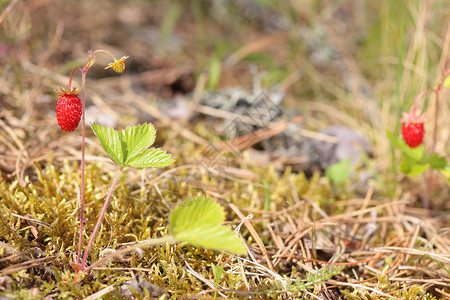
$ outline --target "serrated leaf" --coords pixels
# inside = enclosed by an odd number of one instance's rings
[[[119,137],[122,143],[125,165],[131,159],[135,156],[140,153],[142,149],[147,148],[153,144],[155,140],[156,136],[156,130],[152,124],[146,123],[145,124],[127,127],[126,129],[119,132]]]
[[[203,197],[186,200],[181,204],[171,213],[170,220],[169,232],[178,242],[187,242],[193,245],[210,249],[227,251],[239,254],[244,254],[246,249],[242,241],[235,232],[229,228],[222,225],[225,217],[224,210],[213,199]]]
[[[429,166],[429,164],[410,164],[405,161],[403,161],[400,165],[400,171],[404,173],[405,175],[410,176],[416,176],[424,172]]]
[[[430,164],[417,164],[412,167],[410,172],[406,175],[411,176],[415,176],[419,175],[428,169],[429,165]]]
[[[114,162],[120,166],[123,166],[124,160],[121,141],[120,141],[118,132],[113,129],[96,123],[92,123],[91,126],[95,134],[99,140],[103,148],[107,154]]]
[[[130,126],[119,132],[111,128],[94,123],[91,125],[94,132],[98,138],[103,148],[110,158],[117,164],[121,166],[128,166],[137,168],[158,167],[164,167],[169,165],[174,162],[169,154],[158,148],[146,149],[155,142],[156,134],[156,130],[152,124],[145,124],[134,126]]]
[[[429,163],[431,169],[443,169],[447,166],[447,162],[445,158],[446,157],[439,156],[438,154],[434,153],[428,156],[425,161],[428,163]]]
[[[181,233],[174,237],[177,241],[182,242],[186,242],[195,246],[199,246],[208,249],[219,250],[226,251],[238,254],[245,254],[245,248],[235,232],[226,227],[222,226],[216,226],[212,227],[204,226],[199,227],[193,227]]]
[[[405,157],[416,162],[421,162],[424,160],[425,156],[425,151],[423,145],[421,145],[415,148],[411,148],[407,146],[406,145],[406,149],[402,149],[402,152]]]
[[[127,159],[125,165],[136,168],[150,168],[148,167],[156,168],[165,167],[173,163],[175,161],[171,157],[171,155],[166,153],[165,151],[158,148],[153,148],[149,149],[141,149],[141,151],[132,157]]]
[[[197,227],[203,224],[210,226],[217,226],[224,222],[225,214],[223,208],[210,198],[204,197],[187,199],[177,206],[171,215],[170,224],[170,234],[175,235],[189,227]]]

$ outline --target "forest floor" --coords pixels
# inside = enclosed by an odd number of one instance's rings
[[[260,299],[450,299],[450,201],[448,173],[428,170],[417,176],[407,176],[401,172],[402,153],[389,140],[387,132],[399,138],[401,111],[408,111],[419,93],[439,82],[450,58],[450,3],[446,1],[273,1],[269,0],[191,1],[99,1],[14,0],[0,2],[0,174],[0,299],[120,299],[125,298],[200,299],[227,298]],[[100,54],[86,81],[86,146],[85,241],[93,230],[117,167],[107,158],[88,123],[94,120],[118,129],[151,121],[159,132],[155,145],[171,154],[176,163],[161,169],[125,170],[118,183],[88,259],[88,266],[111,252],[135,242],[166,236],[169,213],[183,200],[204,195],[212,198],[226,210],[226,225],[237,230],[247,246],[247,255],[239,256],[180,243],[139,249],[116,257],[87,273],[77,273],[73,266],[78,246],[81,164],[81,126],[68,134],[59,128],[56,118],[57,87],[66,87],[72,70],[86,62],[88,50],[106,49],[118,57],[129,55],[123,75],[101,68],[111,62]],[[449,93],[444,89],[437,98],[429,92],[419,104],[425,115],[425,140],[420,149],[450,159]],[[256,115],[248,113],[262,94],[273,107]],[[343,145],[343,155],[353,159],[351,164],[337,164],[336,148],[322,145]],[[346,130],[342,137],[326,130],[337,126]],[[82,84],[78,72],[74,78],[74,87]],[[274,109],[279,113],[266,119]]]

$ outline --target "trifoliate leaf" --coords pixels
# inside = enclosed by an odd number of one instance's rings
[[[103,148],[109,157],[117,164],[121,166],[123,165],[124,159],[121,141],[120,141],[118,132],[113,129],[96,123],[92,123],[91,126],[93,130],[100,142]]]
[[[125,163],[126,163],[135,156],[140,153],[142,149],[147,148],[153,144],[155,140],[156,136],[156,130],[152,124],[145,123],[145,124],[134,126],[130,126],[125,129],[119,132],[119,137],[121,141],[124,155],[124,159]]]
[[[92,127],[100,142],[104,150],[113,161],[120,166],[128,166],[138,168],[144,168],[153,167],[155,168],[169,166],[173,161],[170,155],[158,148],[146,149],[155,142],[156,134],[156,130],[152,124],[145,124],[127,127],[125,130],[117,131],[111,128],[94,123],[93,122]]]
[[[178,242],[187,242],[193,245],[211,249],[227,251],[239,254],[244,254],[246,249],[242,241],[234,231],[227,227],[221,225],[225,218],[224,210],[213,199],[203,197],[186,200],[181,204],[171,213],[170,220],[169,232]]]
[[[153,148],[151,149],[143,149],[138,153],[125,161],[125,165],[136,168],[147,168],[151,167],[155,168],[166,167],[175,161],[171,159],[171,155],[162,150],[158,148]]]

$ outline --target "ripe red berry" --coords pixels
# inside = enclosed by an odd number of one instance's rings
[[[402,125],[402,132],[403,138],[406,144],[411,148],[415,148],[422,144],[425,132],[424,127],[424,118],[419,110],[414,105],[408,113],[403,112],[403,118],[401,119]]]
[[[80,99],[75,91],[69,92],[64,91],[60,91],[60,95],[56,107],[56,114],[58,123],[62,130],[68,132],[72,131],[76,129],[80,121],[82,113],[82,105]]]
[[[424,123],[422,122],[413,122],[411,123],[402,123],[402,132],[403,138],[405,142],[409,147],[414,148],[415,148],[422,144],[425,131],[424,128]]]

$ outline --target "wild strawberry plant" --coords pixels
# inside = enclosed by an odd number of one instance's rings
[[[445,69],[441,80],[433,87],[423,91],[417,96],[414,103],[408,113],[404,112],[403,117],[400,121],[402,124],[402,139],[398,138],[388,131],[388,136],[393,146],[401,151],[402,155],[402,161],[400,164],[400,171],[409,176],[415,176],[420,174],[429,169],[441,171],[450,183],[450,166],[444,157],[439,155],[435,152],[437,124],[439,109],[439,96],[442,89],[450,87],[450,69]],[[430,92],[436,93],[436,108],[434,112],[433,128],[432,131],[433,135],[431,139],[432,143],[430,147],[430,154],[427,154],[423,145],[424,137],[426,132],[424,124],[425,119],[419,108],[419,101]]]
[[[67,88],[58,88],[60,95],[56,109],[58,123],[63,130],[68,132],[75,130],[81,118],[82,126],[81,190],[79,243],[77,257],[77,262],[72,264],[74,270],[87,272],[110,256],[106,257],[86,268],[85,266],[91,246],[99,229],[114,190],[121,176],[126,168],[160,168],[170,166],[175,161],[164,150],[157,148],[148,148],[154,143],[156,136],[156,130],[153,125],[147,123],[128,127],[120,131],[95,123],[91,124],[92,129],[100,142],[102,147],[111,160],[117,165],[118,169],[105,200],[102,210],[87,245],[83,257],[81,255],[83,236],[85,189],[85,85],[87,72],[95,63],[96,54],[103,53],[110,55],[114,61],[105,68],[110,68],[119,73],[125,71],[125,61],[128,56],[117,59],[109,52],[105,50],[90,51],[87,62],[83,66],[73,70]],[[115,255],[132,250],[137,247],[145,247],[164,243],[187,242],[193,245],[236,253],[245,253],[246,249],[242,241],[235,232],[222,225],[225,215],[223,208],[210,198],[202,197],[183,201],[172,213],[170,217],[169,235],[158,239],[142,241],[135,246],[120,250],[111,255]],[[79,91],[71,87],[73,78],[77,71],[81,71],[81,100],[78,95]]]

